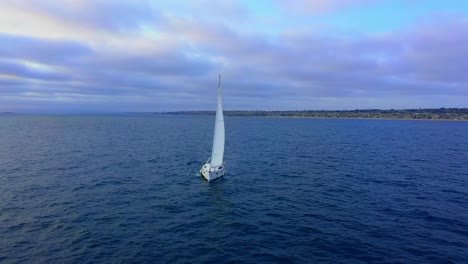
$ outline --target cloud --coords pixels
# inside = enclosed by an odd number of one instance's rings
[[[48,64],[71,62],[80,58],[94,55],[93,49],[85,43],[72,40],[65,40],[45,39],[7,34],[0,34],[0,58],[17,59],[42,62]]]
[[[27,22],[28,26],[20,26],[17,31],[0,29],[0,111],[28,111],[36,106],[37,111],[76,111],[83,108],[89,111],[157,111],[213,109],[218,73],[222,73],[226,108],[231,109],[325,109],[374,108],[407,107],[434,106],[460,106],[468,96],[467,62],[468,32],[467,20],[463,17],[442,17],[417,24],[397,32],[377,33],[347,33],[310,29],[293,29],[275,34],[242,29],[242,18],[253,20],[252,15],[232,1],[219,2],[216,9],[206,4],[198,8],[207,13],[219,10],[231,19],[206,18],[182,13],[146,2],[142,5],[128,1],[65,1],[60,4],[45,0],[36,2],[14,1],[15,14],[31,14],[38,22],[62,28],[53,34],[39,31],[32,25],[35,20]],[[329,8],[338,8],[337,2],[330,2]],[[9,24],[22,23],[10,17]],[[362,3],[347,1],[349,5]]]
[[[65,81],[69,79],[67,74],[52,70],[35,67],[31,67],[24,63],[16,61],[0,60],[0,71],[3,75],[12,76],[17,78],[30,79],[42,80],[55,81]]]
[[[426,81],[441,82],[455,84],[468,82],[468,75],[466,74],[468,67],[468,62],[467,58],[468,50],[468,19],[453,19],[446,21],[442,21],[428,23],[414,29],[410,32],[406,33],[401,42],[405,41],[405,47],[399,58],[393,64],[389,65],[389,71],[393,71],[403,76]]]
[[[52,23],[61,23],[69,27],[74,26],[76,27],[89,28],[94,31],[122,31],[138,29],[140,24],[157,22],[159,17],[158,11],[153,8],[150,1],[140,1],[137,5],[130,1],[120,0],[98,0],[94,1],[82,0],[64,0],[59,2],[52,0],[31,1],[23,0],[5,0],[2,5],[3,8],[8,9],[17,14],[30,15],[39,20],[48,20]]]
[[[278,1],[278,4],[282,7],[288,10],[298,14],[309,15],[320,15],[332,12],[338,10],[352,7],[363,6],[371,4],[374,4],[386,1],[387,0],[292,0],[288,1]]]

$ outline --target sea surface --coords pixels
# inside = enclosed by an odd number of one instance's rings
[[[225,117],[226,137],[225,160],[229,175],[210,184],[201,179],[198,172],[203,163],[210,157],[215,116],[102,115],[54,116],[4,115],[0,117],[0,263],[468,263],[468,122],[389,120],[306,119],[296,118]]]

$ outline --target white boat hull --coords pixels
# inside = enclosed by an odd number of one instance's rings
[[[200,171],[200,172],[204,179],[205,179],[208,181],[212,181],[222,177],[226,174],[226,170],[224,164],[222,166],[216,167],[211,167],[210,163],[207,163],[203,165]]]

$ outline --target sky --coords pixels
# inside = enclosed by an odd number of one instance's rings
[[[153,112],[187,110],[215,110],[218,74],[222,75],[225,110],[306,110],[391,109],[458,107],[468,107],[468,1],[462,0],[441,1],[437,0],[237,0],[174,0],[170,1],[122,0],[1,0],[0,6],[0,112],[57,113]]]

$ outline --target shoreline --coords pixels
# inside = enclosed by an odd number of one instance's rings
[[[346,119],[361,120],[359,119],[366,120],[395,120],[416,121],[459,121],[464,122],[468,121],[468,120],[464,119],[425,119],[405,118],[383,118],[357,117],[316,117],[310,116],[312,117],[304,116],[262,116],[264,117],[268,117],[289,118],[304,118],[325,119]]]
[[[350,119],[370,119],[393,120],[413,120],[458,121],[468,121],[468,108],[427,108],[425,109],[391,109],[387,110],[383,109],[330,110],[285,110],[281,111],[277,110],[230,110],[224,111],[224,116],[261,117],[296,118],[305,118]],[[203,111],[185,111],[163,112],[159,112],[160,114],[177,115],[214,115],[213,111]]]
[[[300,118],[323,119],[342,119],[365,120],[394,120],[417,121],[448,121],[467,122],[468,120],[468,119],[429,119],[401,118],[384,118],[356,117],[326,117],[304,116],[281,116],[267,115],[263,116],[245,115],[225,115],[225,117],[244,117],[267,118]],[[164,116],[213,116],[215,115],[205,114],[196,114],[192,115],[188,114],[159,114],[157,115]]]

